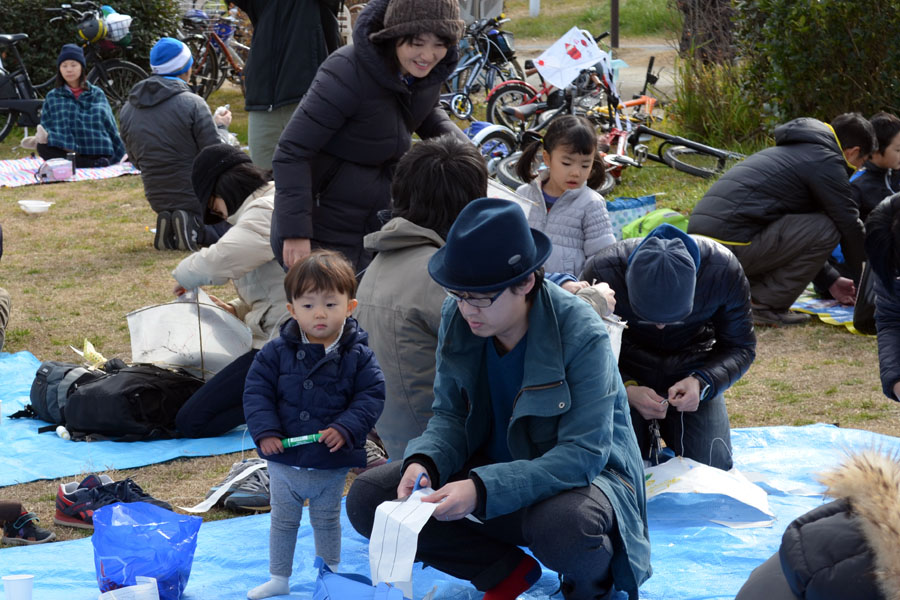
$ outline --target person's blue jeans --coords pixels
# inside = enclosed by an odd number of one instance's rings
[[[719,469],[728,470],[732,468],[732,450],[730,438],[730,426],[723,394],[700,402],[697,412],[679,412],[674,406],[669,405],[666,417],[658,420],[660,431],[660,436],[668,447],[678,456],[683,456]],[[648,459],[651,444],[650,423],[632,408],[631,413],[632,422],[643,459]]]
[[[216,374],[189,398],[176,415],[176,429],[183,436],[192,438],[213,437],[219,436],[244,423],[245,419],[242,405],[245,379],[258,349],[253,349],[237,358]]]

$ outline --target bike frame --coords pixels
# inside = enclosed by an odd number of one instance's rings
[[[0,99],[0,107],[19,114],[17,121],[20,126],[29,127],[36,127],[40,122],[40,112],[43,102],[38,96],[32,83],[25,64],[16,46],[17,42],[13,42],[7,46],[18,63],[18,68],[7,72],[0,60],[0,83],[7,81],[11,82],[17,90],[18,98]]]

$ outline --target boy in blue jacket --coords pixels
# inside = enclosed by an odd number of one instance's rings
[[[382,372],[371,349],[367,345],[367,335],[350,316],[357,304],[355,297],[357,283],[353,269],[343,256],[333,251],[317,251],[292,266],[284,281],[291,319],[281,328],[281,337],[266,344],[256,356],[247,376],[243,400],[247,425],[262,458],[268,459],[271,501],[270,558],[271,580],[249,591],[248,598],[257,599],[288,594],[294,549],[304,501],[309,500],[310,521],[313,527],[316,552],[333,571],[340,560],[340,504],[348,469],[366,464],[365,439],[383,410],[385,389]],[[319,442],[285,448],[281,439],[319,433]]]

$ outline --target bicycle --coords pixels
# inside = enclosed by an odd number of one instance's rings
[[[101,39],[99,35],[104,29],[100,25],[99,6],[89,1],[63,5],[59,8],[44,8],[50,12],[59,12],[63,14],[50,19],[50,23],[62,20],[77,20],[83,37],[86,41],[83,47],[87,63],[90,67],[86,78],[88,82],[103,89],[114,113],[123,105],[134,84],[147,77],[146,72],[135,64],[119,59],[102,59],[96,46]],[[30,37],[24,33],[0,34],[0,47],[7,48],[16,62],[16,67],[9,71],[0,60],[0,141],[6,138],[16,124],[22,127],[36,127],[40,122],[40,112],[43,102],[43,95],[55,86],[55,75],[46,81],[37,85],[33,83],[17,45]],[[94,35],[85,35],[84,31],[96,27]]]
[[[502,16],[498,19],[481,19],[469,25],[466,30],[466,34],[460,43],[461,57],[457,67],[444,83],[445,92],[441,96],[441,104],[454,116],[463,120],[470,120],[475,106],[470,96],[482,89],[492,89],[497,80],[504,81],[523,74],[510,43],[512,35],[497,28],[500,24],[510,21]]]
[[[628,142],[633,151],[643,152],[650,159],[667,165],[681,172],[704,178],[708,178],[721,174],[737,162],[744,159],[745,155],[713,147],[678,136],[655,130],[643,125],[639,125],[632,130]],[[655,154],[648,152],[644,143],[646,136],[656,137],[662,141]]]
[[[238,42],[234,38],[236,20],[232,17],[221,17],[216,20],[199,10],[191,10],[186,13],[182,20],[184,27],[190,33],[181,33],[179,37],[190,49],[194,58],[193,70],[188,83],[192,90],[205,99],[222,85],[226,79],[238,85],[244,94],[243,70],[249,51],[249,47]]]

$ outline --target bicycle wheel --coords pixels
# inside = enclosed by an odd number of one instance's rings
[[[0,141],[6,138],[18,119],[18,113],[7,108],[0,108]],[[0,68],[0,99],[7,100],[14,100],[19,98],[14,82],[8,78],[8,74],[4,69]]]
[[[148,77],[147,73],[137,65],[129,62],[115,59],[103,61],[100,65],[95,65],[88,74],[87,81],[101,88],[104,92],[112,109],[114,115],[117,115],[122,106],[126,103],[129,95],[134,85]],[[101,65],[105,72],[105,78],[100,69]]]
[[[485,136],[477,145],[478,149],[485,159],[489,175],[496,175],[498,162],[514,152],[517,144],[515,136],[507,131],[495,131]]]
[[[206,39],[201,35],[192,35],[182,40],[190,48],[194,61],[191,76],[188,84],[192,91],[205,99],[218,88],[220,76],[216,53],[211,50],[211,46],[206,43]]]
[[[514,130],[521,124],[519,120],[503,113],[501,109],[506,106],[518,106],[538,100],[536,91],[521,83],[515,82],[509,82],[498,85],[489,96],[486,107],[486,121],[505,126]],[[533,127],[538,115],[532,115],[525,120],[524,124],[526,129]]]
[[[740,159],[739,155],[722,152],[723,156],[717,156],[680,145],[674,145],[666,149],[663,158],[668,165],[675,169],[698,177],[709,178],[724,172]]]
[[[616,184],[616,180],[612,174],[608,172],[605,172],[603,181],[600,186],[594,188],[600,195],[605,197],[609,195],[613,190]]]
[[[524,183],[518,176],[516,172],[516,166],[522,153],[520,152],[515,152],[497,161],[496,167],[496,177],[501,183],[514,190]]]

